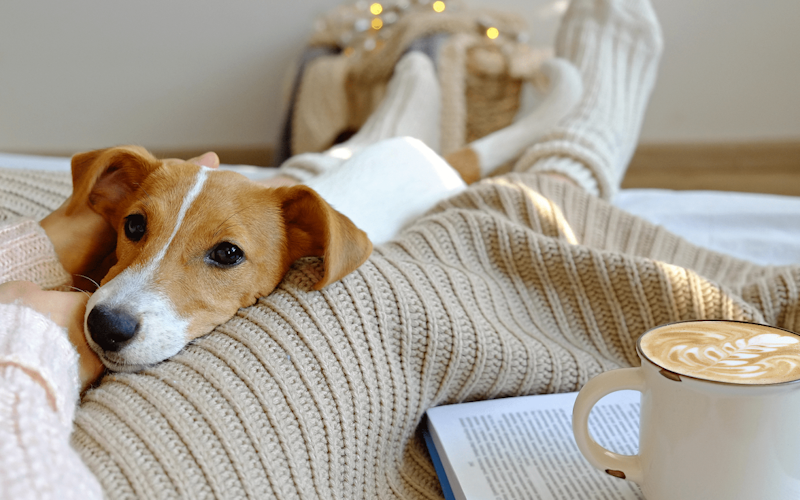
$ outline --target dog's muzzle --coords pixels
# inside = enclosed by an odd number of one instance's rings
[[[119,308],[108,308],[100,305],[96,305],[89,314],[86,323],[92,340],[101,348],[105,351],[115,352],[121,349],[134,338],[139,329],[139,322],[134,316]]]

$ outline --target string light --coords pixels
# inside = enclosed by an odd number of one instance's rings
[[[404,16],[414,12],[430,14],[432,9],[436,14],[455,9],[458,11],[459,5],[447,5],[447,0],[350,0],[352,5],[339,8],[336,13],[320,20],[314,25],[317,32],[329,30],[333,31],[339,46],[347,56],[364,51],[380,50],[387,40],[392,39],[397,31],[396,25],[400,24]],[[496,21],[486,14],[474,19],[475,35],[482,33],[490,40],[498,40],[501,34],[499,28],[493,25]],[[525,34],[504,28],[503,39],[523,43]],[[569,0],[551,0],[551,2],[564,3]]]

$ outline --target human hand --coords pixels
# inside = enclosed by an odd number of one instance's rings
[[[43,291],[37,284],[20,280],[0,284],[0,303],[11,304],[15,303],[27,306],[48,317],[59,326],[67,330],[69,340],[75,348],[79,356],[79,375],[81,383],[81,391],[88,387],[102,374],[104,367],[100,360],[87,344],[84,334],[84,321],[85,307],[88,300],[88,294],[77,292]]]

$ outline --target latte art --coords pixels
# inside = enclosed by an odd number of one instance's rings
[[[668,325],[649,331],[640,340],[640,347],[644,355],[656,364],[670,371],[701,379],[740,384],[775,384],[800,379],[800,336],[779,329],[756,324],[704,321]]]

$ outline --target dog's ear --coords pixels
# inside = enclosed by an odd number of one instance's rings
[[[363,264],[372,252],[372,245],[365,232],[357,228],[351,220],[331,207],[320,195],[306,185],[274,188],[281,202],[281,206],[285,227],[290,263],[301,257],[312,256],[323,257],[324,275],[313,288],[318,290],[342,278]]]
[[[121,146],[76,154],[72,159],[73,193],[65,213],[69,215],[79,209],[83,204],[87,204],[96,212],[103,216],[115,229],[125,207],[123,201],[137,190],[140,183],[152,172],[161,166],[161,162],[143,148],[135,146]]]

